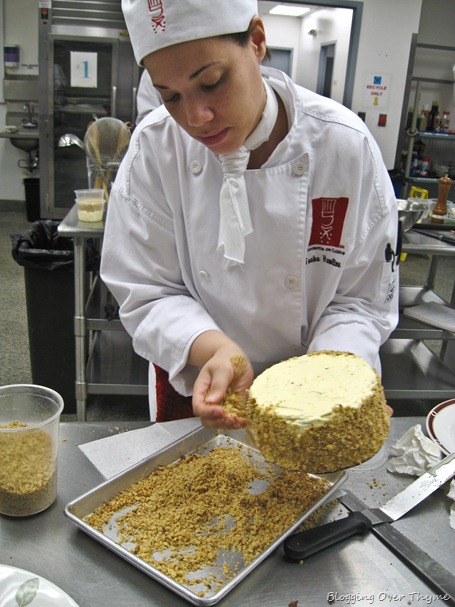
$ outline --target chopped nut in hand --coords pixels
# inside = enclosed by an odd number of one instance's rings
[[[221,404],[229,414],[242,419],[247,419],[246,399],[237,392],[230,388],[228,388],[225,398]],[[234,371],[234,376],[232,381],[232,385],[236,385],[246,372],[246,362],[243,356],[238,355],[231,358]]]

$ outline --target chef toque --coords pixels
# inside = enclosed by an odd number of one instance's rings
[[[233,264],[243,264],[245,251],[245,237],[253,231],[250,215],[244,173],[249,162],[250,151],[255,150],[269,139],[278,115],[278,103],[275,93],[268,83],[263,80],[266,93],[266,104],[260,122],[254,131],[245,141],[243,145],[232,153],[220,155],[223,171],[223,183],[220,195],[220,219],[218,248],[224,247],[224,256]]]
[[[251,20],[258,13],[257,0],[122,0],[122,8],[137,63],[141,65],[145,56],[160,49],[176,44],[193,40],[247,31]]]

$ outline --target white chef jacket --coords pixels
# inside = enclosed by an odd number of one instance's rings
[[[245,175],[253,232],[246,237],[245,264],[229,264],[218,247],[219,197],[223,177],[219,158],[179,127],[163,106],[150,113],[135,130],[110,195],[102,254],[101,275],[120,305],[120,318],[132,338],[135,352],[168,371],[172,386],[183,395],[190,395],[199,370],[187,363],[190,347],[197,336],[210,329],[220,329],[243,348],[257,373],[280,360],[312,351],[325,349],[355,352],[379,370],[378,349],[396,325],[398,317],[398,272],[396,261],[398,218],[394,191],[379,150],[365,124],[347,108],[294,84],[284,73],[271,68],[263,68],[263,74],[285,103],[290,127],[287,135],[260,169],[247,170]]]

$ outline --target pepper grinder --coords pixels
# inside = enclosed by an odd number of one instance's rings
[[[448,194],[452,184],[452,180],[447,176],[441,177],[438,181],[438,198],[435,206],[432,212],[431,222],[435,223],[444,223],[444,219],[447,215],[447,202]]]

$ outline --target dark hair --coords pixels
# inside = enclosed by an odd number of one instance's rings
[[[220,36],[220,38],[226,38],[231,39],[239,45],[243,47],[246,47],[251,37],[252,27],[251,23],[247,30],[242,32],[229,34],[225,34]],[[271,60],[271,53],[268,47],[266,47],[266,52],[263,60]]]

